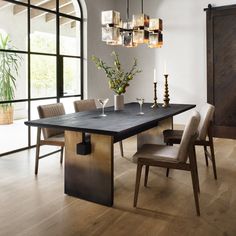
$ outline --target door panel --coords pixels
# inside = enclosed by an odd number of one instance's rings
[[[236,24],[235,26],[236,18],[236,4],[235,6],[212,8],[208,8],[207,13],[207,33],[208,41],[207,39],[208,57],[208,102],[213,104],[216,107],[214,119],[214,136],[228,138],[236,138],[236,62]]]

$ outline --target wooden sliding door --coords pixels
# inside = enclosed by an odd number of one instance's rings
[[[208,102],[216,106],[213,129],[215,137],[232,138],[236,138],[236,5],[220,7],[213,7],[209,6],[206,10],[207,16],[207,85],[207,96]]]
[[[206,15],[207,25],[207,101],[216,106],[214,121],[214,137],[232,138],[236,138],[236,5],[220,7],[213,7],[209,6],[206,10],[207,16]]]

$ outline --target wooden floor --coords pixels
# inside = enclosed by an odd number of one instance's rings
[[[123,235],[152,235],[165,236],[180,235],[223,236],[236,235],[236,140],[215,139],[216,156],[218,175],[218,180],[214,181],[211,165],[206,169],[202,148],[197,148],[197,152],[201,192],[200,197],[201,217],[196,216],[190,173],[181,171],[171,171],[169,179],[165,177],[165,169],[151,168],[149,177],[148,188],[141,187],[137,209],[132,207],[136,169],[136,165],[131,162],[131,158],[136,149],[135,137],[124,141],[125,158],[121,158],[118,145],[115,146],[115,202],[114,207],[110,208],[64,195],[63,176],[63,168],[59,163],[59,156],[49,157],[40,161],[39,174],[36,179],[34,175],[34,149],[0,158],[0,236],[7,236],[24,235],[35,236],[40,235],[44,236],[77,235],[89,236],[94,235],[106,235],[110,236]]]

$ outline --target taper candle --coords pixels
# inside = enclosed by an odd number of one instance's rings
[[[165,60],[164,65],[164,75],[167,74],[167,64]]]
[[[153,82],[156,83],[157,82],[156,75],[156,69],[154,67],[154,78]]]

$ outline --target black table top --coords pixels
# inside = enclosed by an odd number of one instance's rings
[[[139,111],[139,103],[127,103],[123,111],[114,111],[114,107],[109,107],[105,108],[106,117],[99,116],[101,113],[101,109],[98,109],[90,111],[68,114],[61,116],[54,117],[41,119],[30,121],[24,123],[29,126],[33,126],[45,128],[49,127],[52,128],[57,128],[65,130],[78,131],[83,132],[103,134],[107,135],[116,136],[116,141],[120,140],[124,138],[128,137],[158,125],[158,121],[168,118],[181,113],[185,111],[189,110],[195,107],[195,105],[185,104],[170,104],[170,107],[164,108],[160,107],[153,109],[149,106],[153,105],[150,103],[143,104],[143,109],[144,115],[136,115]]]

